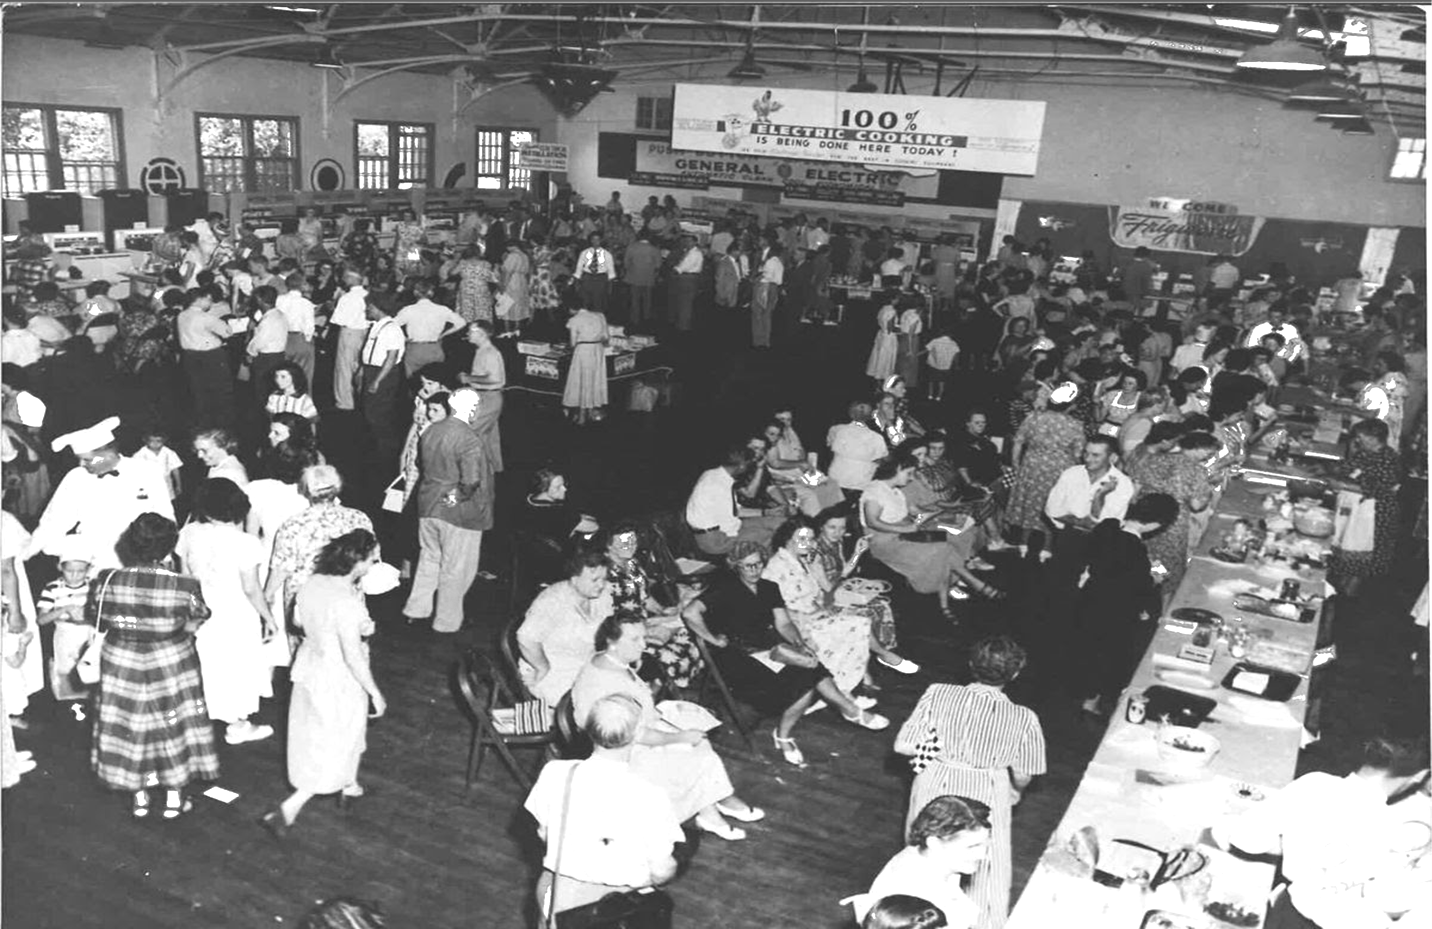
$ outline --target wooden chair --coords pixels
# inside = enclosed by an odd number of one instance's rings
[[[535,731],[523,726],[523,713],[516,713],[517,723],[510,732],[500,729],[494,718],[495,711],[502,709],[515,709],[519,703],[503,680],[504,676],[489,658],[475,650],[469,650],[454,667],[457,688],[472,725],[464,789],[469,790],[478,775],[488,747],[493,747],[524,791],[530,791],[534,778],[520,766],[512,752],[513,748],[541,748],[545,760],[556,757],[556,734],[550,721]]]
[[[520,700],[533,699],[521,677],[519,660],[520,650],[517,641],[517,632],[525,617],[525,610],[514,613],[501,632],[498,643],[498,649],[501,662],[501,669],[513,694]]]
[[[695,643],[703,663],[703,669],[697,691],[697,702],[707,706],[707,690],[713,682],[721,701],[721,706],[753,755],[758,755],[752,738],[751,729],[742,721],[736,699],[712,657],[709,646],[701,637],[693,634],[692,639]]]
[[[558,735],[558,741],[562,757],[567,758],[584,758],[591,754],[593,744],[577,720],[570,690],[558,704],[555,711],[555,724]]]

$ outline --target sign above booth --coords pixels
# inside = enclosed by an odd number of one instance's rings
[[[1015,101],[884,94],[853,94],[827,91],[690,84],[675,84],[671,146],[675,149],[855,163],[886,168],[939,169],[1023,175],[1035,175],[1045,109],[1043,101]]]
[[[568,170],[569,151],[567,144],[535,142],[526,142],[521,144],[519,151],[519,162],[521,167],[531,170],[564,172]]]
[[[1188,204],[1180,209],[1163,206],[1111,207],[1110,234],[1114,244],[1124,248],[1146,247],[1152,250],[1218,255],[1242,256],[1252,247],[1264,223],[1264,218],[1237,214],[1235,208],[1222,204]],[[1204,210],[1204,206],[1216,208]]]

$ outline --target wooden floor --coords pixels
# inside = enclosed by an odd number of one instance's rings
[[[102,790],[88,768],[88,727],[72,722],[41,694],[29,713],[34,725],[17,740],[35,752],[40,767],[3,795],[3,924],[8,927],[180,929],[293,925],[314,901],[342,893],[379,900],[400,929],[531,926],[530,888],[540,853],[516,783],[492,756],[470,794],[462,788],[468,729],[449,691],[447,669],[463,647],[489,644],[504,620],[505,589],[482,580],[470,600],[470,625],[456,636],[441,637],[398,621],[396,594],[374,602],[380,630],[372,645],[375,676],[389,697],[389,715],[372,724],[361,776],[370,794],[345,813],[328,798],[313,801],[284,846],[271,839],[255,820],[286,794],[283,738],[221,750],[224,787],[241,795],[231,806],[200,798],[193,813],[174,823],[131,820],[125,797]],[[765,736],[753,758],[731,731],[719,731],[715,739],[741,795],[770,814],[743,843],[704,842],[691,871],[672,887],[679,927],[745,929],[842,929],[850,924],[837,900],[862,890],[900,843],[909,768],[889,751],[894,733],[866,733],[826,711],[803,720],[795,732],[811,764],[802,771],[786,766]],[[816,445],[837,411],[860,385],[861,339],[832,354],[813,349],[784,368],[758,358],[687,373],[689,406],[678,418],[564,431],[551,412],[513,403],[502,419],[510,465],[504,494],[520,498],[522,475],[543,460],[569,464],[602,514],[671,504],[724,439],[721,427],[758,422],[778,396],[794,398],[807,441]],[[1324,741],[1305,754],[1304,766],[1344,771],[1363,733],[1395,712],[1422,712],[1425,679],[1414,680],[1399,659],[1405,607],[1426,577],[1424,564],[1347,613],[1339,628],[1346,656],[1336,665],[1324,715]],[[1049,745],[1050,773],[1027,792],[1014,817],[1016,893],[1054,828],[1103,730],[1054,687],[1058,656],[1039,655],[1010,695],[1039,711]],[[967,606],[959,629],[937,620],[929,602],[896,603],[905,654],[926,666],[912,678],[881,669],[881,711],[900,722],[929,682],[960,678],[964,644],[989,629],[1006,629],[1037,648],[1041,633],[1025,598],[998,607]],[[1014,591],[1032,591],[1030,578],[1011,568],[1000,580]],[[270,701],[260,716],[283,729],[283,703]],[[955,396],[985,396],[977,383]]]

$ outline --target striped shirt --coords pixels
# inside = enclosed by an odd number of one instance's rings
[[[1013,703],[999,689],[977,684],[967,685],[933,684],[924,693],[896,740],[897,751],[907,745],[912,748],[925,740],[932,730],[938,739],[938,760],[945,763],[983,769],[1008,768],[1023,775],[1039,775],[1046,771],[1045,742],[1037,715],[1031,709]]]
[[[307,394],[293,395],[280,394],[276,392],[269,395],[266,405],[266,411],[271,416],[278,413],[292,413],[311,420],[317,420],[318,412],[311,396]]]

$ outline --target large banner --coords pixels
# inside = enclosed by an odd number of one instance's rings
[[[1203,212],[1147,206],[1111,207],[1110,234],[1115,245],[1130,249],[1142,246],[1154,250],[1214,255],[1221,254],[1241,256],[1252,247],[1264,223],[1264,218],[1223,212]]]
[[[887,206],[903,206],[907,198],[936,199],[939,187],[939,176],[913,177],[900,172],[876,171],[856,166],[834,165],[800,160],[732,154],[713,155],[705,152],[680,151],[665,142],[643,141],[637,143],[636,169],[629,179],[632,184],[706,190],[710,186],[769,188],[781,190],[784,199],[873,204]]]
[[[1035,175],[1045,108],[1043,101],[1014,101],[883,94],[853,94],[825,91],[676,83],[673,110],[672,145],[675,149],[841,162],[882,167],[927,170],[947,169],[1022,175]]]

